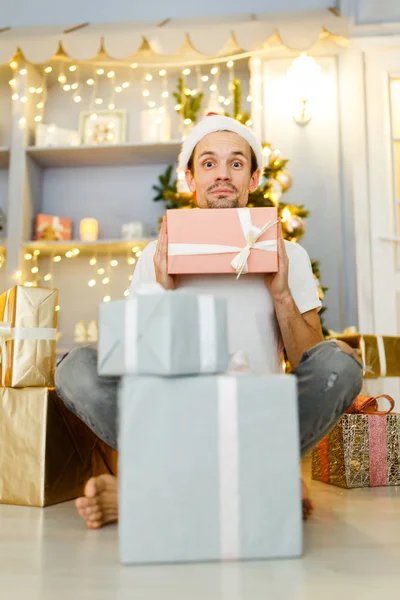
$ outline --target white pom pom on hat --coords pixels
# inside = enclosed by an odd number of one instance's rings
[[[179,159],[179,170],[187,171],[189,160],[196,146],[206,135],[219,131],[229,131],[235,133],[247,141],[255,154],[258,168],[262,168],[263,164],[262,155],[262,147],[260,142],[250,128],[242,124],[238,121],[230,117],[223,116],[216,113],[209,113],[192,129],[183,142]]]

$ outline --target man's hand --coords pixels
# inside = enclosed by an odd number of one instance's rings
[[[269,273],[265,275],[265,279],[268,290],[269,290],[273,300],[281,300],[290,294],[288,279],[289,262],[283,238],[281,224],[279,224],[277,241],[278,251],[278,273]]]
[[[165,290],[174,290],[176,284],[175,277],[168,274],[167,266],[168,248],[167,221],[165,215],[162,220],[162,224],[159,235],[156,251],[153,259],[155,268],[156,280]]]

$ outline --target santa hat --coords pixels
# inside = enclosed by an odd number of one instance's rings
[[[196,146],[202,138],[211,133],[219,131],[229,131],[235,133],[247,141],[255,154],[258,168],[262,168],[263,164],[262,157],[262,147],[260,142],[250,128],[242,124],[238,121],[230,117],[223,116],[216,113],[210,113],[205,117],[192,129],[183,142],[179,159],[179,170],[187,170],[189,160]]]

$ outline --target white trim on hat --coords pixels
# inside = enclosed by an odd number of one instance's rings
[[[202,138],[211,133],[219,131],[230,131],[237,134],[248,142],[256,157],[258,168],[262,168],[263,164],[262,155],[262,147],[260,142],[251,129],[233,118],[215,114],[212,114],[205,117],[193,128],[183,142],[179,159],[179,170],[186,171],[189,160],[196,146]]]

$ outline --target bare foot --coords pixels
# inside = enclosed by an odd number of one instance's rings
[[[84,496],[76,500],[76,505],[79,515],[86,521],[86,526],[90,529],[97,529],[107,524],[118,520],[118,483],[117,478],[111,475],[106,474],[90,479],[85,486]]]
[[[308,489],[306,485],[302,479],[302,504],[303,520],[308,520],[310,517],[314,509],[314,507],[313,503],[309,497],[309,494]]]

